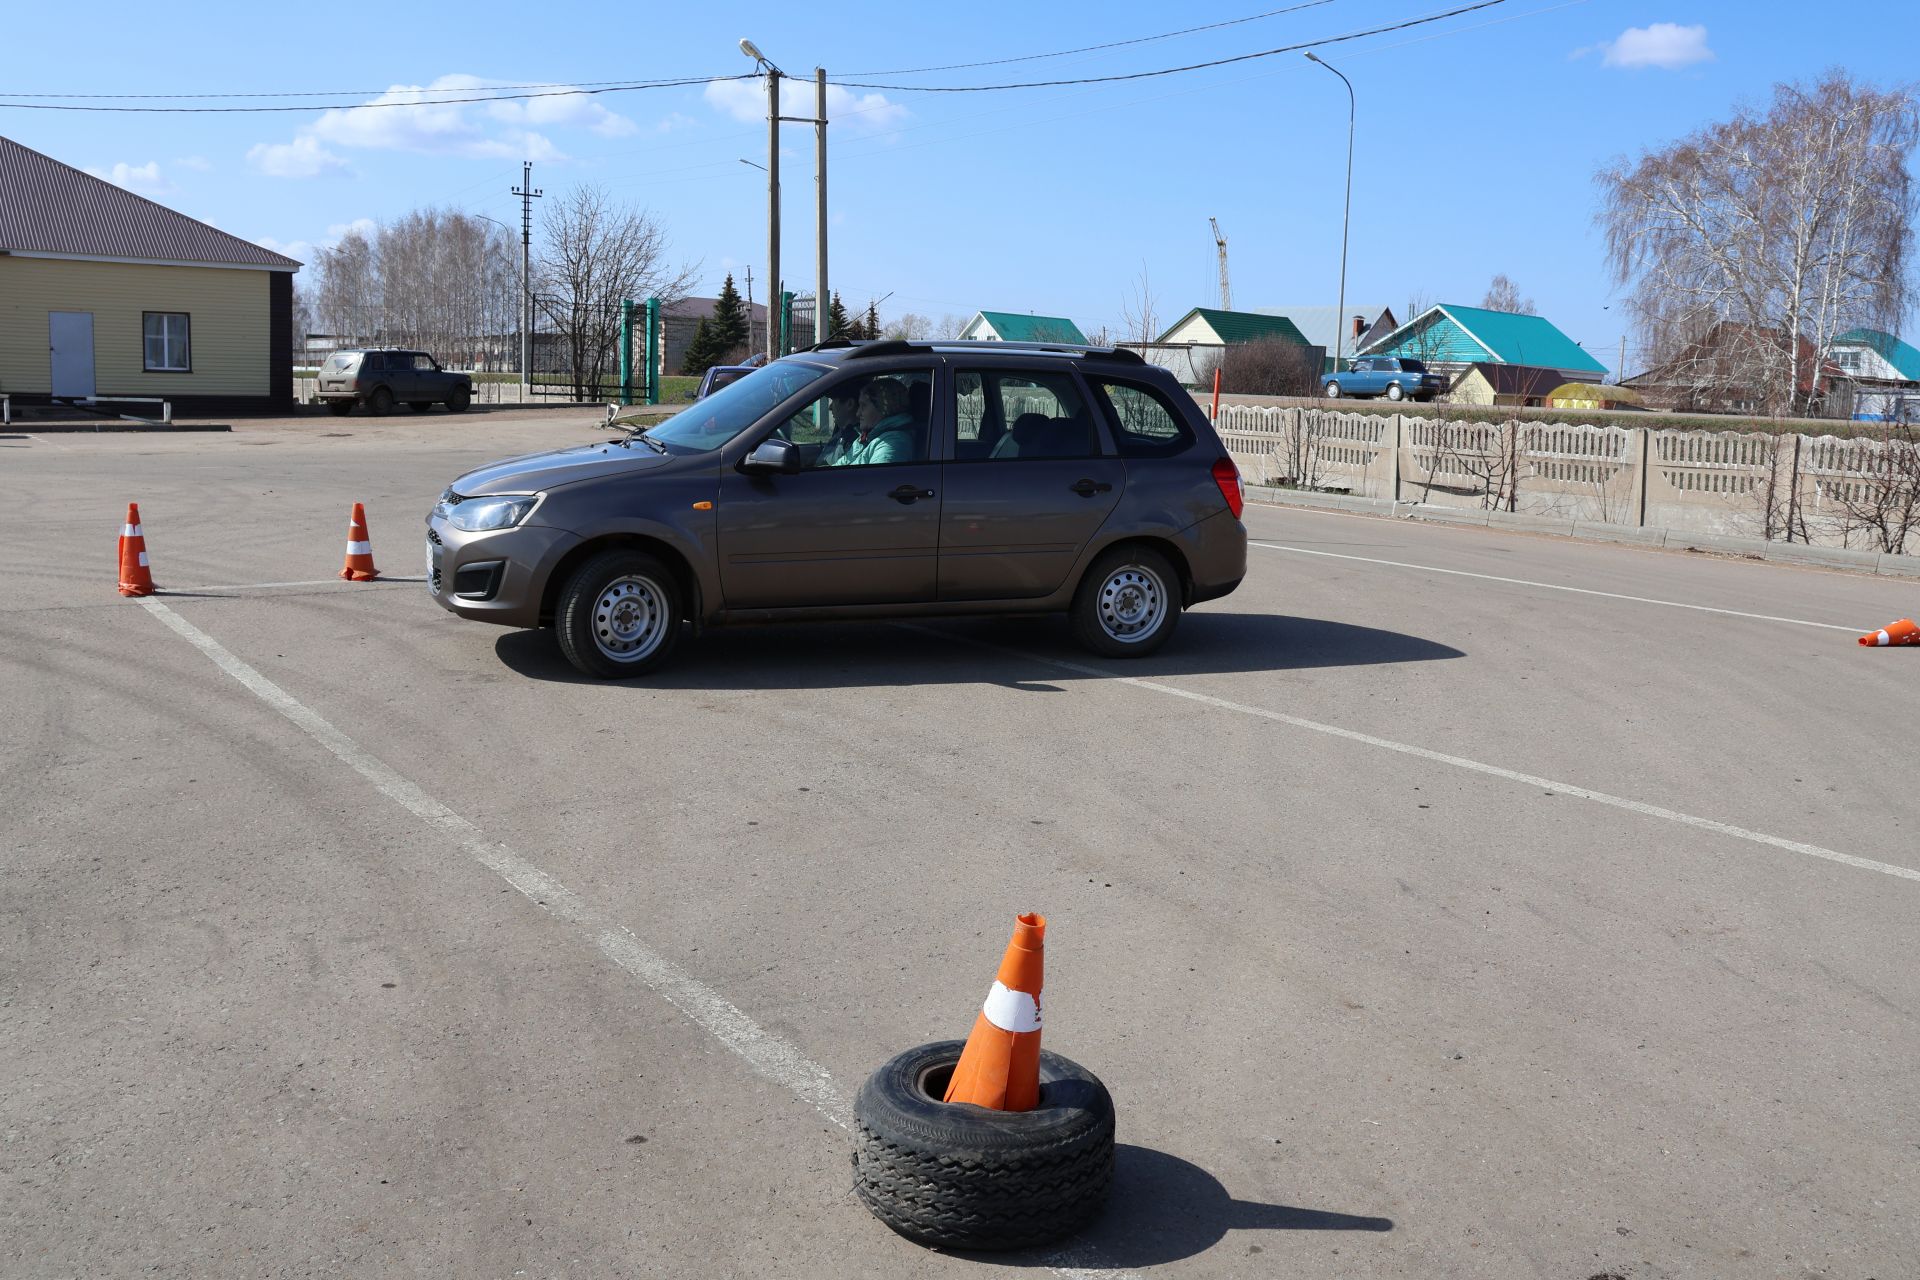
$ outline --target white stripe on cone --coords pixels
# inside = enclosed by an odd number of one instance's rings
[[[352,555],[370,555],[370,541],[350,541],[347,545],[347,554]]]
[[[1882,629],[1876,633],[1876,637],[1872,644],[1878,646],[1887,646],[1891,644],[1891,638],[1886,630]]]
[[[145,568],[149,567],[148,553],[144,550],[138,553],[138,562],[140,567]]]
[[[1041,1030],[1041,1008],[1037,996],[1028,993],[1010,989],[996,980],[983,1005],[983,1014],[991,1024],[1002,1030],[1017,1033],[1035,1032]]]
[[[142,537],[143,533],[140,525],[124,525],[123,530],[122,537]]]

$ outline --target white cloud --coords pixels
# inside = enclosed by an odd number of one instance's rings
[[[545,131],[577,128],[605,138],[637,133],[639,125],[606,107],[595,95],[563,85],[539,91],[542,96],[486,102],[456,102],[450,98],[486,95],[485,80],[468,74],[449,74],[424,85],[394,85],[359,109],[328,109],[298,131],[290,142],[258,145],[248,155],[258,169],[276,176],[308,177],[345,164],[333,150],[389,150],[484,159],[521,159],[549,162],[567,158]]]
[[[378,224],[373,218],[363,217],[347,222],[330,224],[319,241],[304,239],[280,240],[272,236],[255,236],[253,242],[263,247],[310,265],[316,262],[319,253],[336,245],[349,233],[357,233],[370,239],[378,230]]]
[[[696,125],[698,122],[693,118],[677,111],[672,111],[668,116],[661,120],[655,125],[654,132],[661,134],[665,134]]]
[[[315,258],[315,245],[310,241],[299,239],[288,241],[282,241],[270,236],[254,237],[253,243],[274,252],[279,253],[303,263],[312,263]]]
[[[370,217],[363,217],[344,223],[330,224],[327,228],[323,245],[329,247],[337,243],[349,233],[357,233],[364,238],[370,238],[378,232],[378,223]]]
[[[293,178],[308,178],[347,169],[346,161],[336,154],[325,149],[316,137],[303,133],[287,143],[260,143],[249,149],[246,156],[247,162],[258,171],[269,176]]]
[[[175,159],[173,163],[178,167],[198,172],[206,172],[211,170],[213,166],[210,161],[203,156],[194,155]]]
[[[1629,28],[1614,40],[1601,45],[1604,66],[1631,69],[1653,68],[1673,70],[1716,59],[1716,54],[1707,46],[1707,28],[1704,24],[1687,26],[1670,23],[1655,23],[1645,27]]]
[[[911,114],[906,107],[877,92],[860,94],[830,84],[827,93],[827,114],[830,123],[860,134],[880,134],[894,129]],[[762,80],[711,80],[704,89],[704,97],[711,107],[740,122],[764,122],[766,118],[766,94]],[[809,117],[815,113],[815,89],[811,83],[788,78],[781,81],[781,113],[788,116]]]
[[[109,169],[88,166],[86,172],[137,194],[153,198],[170,194],[177,189],[174,184],[163,176],[156,161],[150,161],[142,165],[134,166],[124,162],[117,162]]]

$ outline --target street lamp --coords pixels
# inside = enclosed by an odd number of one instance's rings
[[[768,244],[769,318],[767,328],[767,349],[769,360],[779,357],[779,325],[784,301],[780,270],[779,127],[782,120],[816,125],[817,281],[815,312],[816,341],[826,340],[828,305],[827,238],[826,72],[816,67],[816,117],[781,117],[778,80],[785,74],[763,54],[749,38],[738,41],[741,52],[765,69],[767,80],[769,133],[766,171],[768,175]]]
[[[524,324],[528,309],[528,304],[525,295],[525,279],[523,275],[522,286],[522,294],[516,317],[516,331]],[[514,230],[507,224],[490,216],[475,213],[468,215],[499,227],[511,237]],[[528,372],[524,365],[524,351],[522,351],[523,365],[520,371],[522,384],[528,383]]]
[[[1340,350],[1343,344],[1347,321],[1344,311],[1344,290],[1347,262],[1350,216],[1354,129],[1356,102],[1352,85],[1345,75],[1309,50],[1304,56],[1338,76],[1349,92],[1350,110],[1345,201],[1343,212],[1342,252],[1333,359],[1333,372],[1340,373]]]

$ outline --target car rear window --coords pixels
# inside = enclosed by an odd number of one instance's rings
[[[348,371],[359,363],[361,356],[360,352],[342,352],[330,356],[326,362],[324,367],[326,371],[336,373]]]
[[[1192,431],[1158,391],[1136,384],[1093,377],[1093,384],[1107,404],[1119,455],[1131,458],[1167,457],[1177,455],[1192,445],[1194,440]]]

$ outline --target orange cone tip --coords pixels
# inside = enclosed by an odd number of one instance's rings
[[[1014,931],[998,973],[951,1078],[944,1100],[950,1103],[968,1103],[996,1110],[1016,1112],[1030,1111],[1038,1104],[1045,917],[1034,912],[1017,915]]]
[[[126,597],[150,596],[158,591],[151,574],[139,511],[136,503],[129,503],[118,545],[119,572],[118,593]]]
[[[378,575],[373,560],[363,504],[355,501],[351,512],[345,563],[338,577],[351,581],[374,581]]]
[[[1864,646],[1920,645],[1920,626],[1910,619],[1901,619],[1877,631],[1861,635],[1857,643]]]

